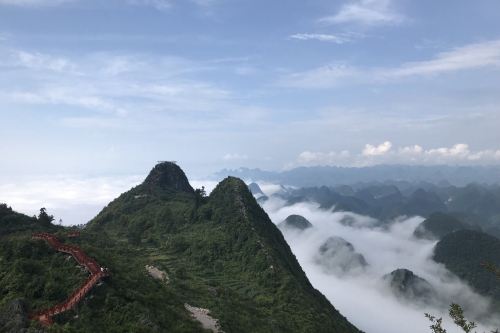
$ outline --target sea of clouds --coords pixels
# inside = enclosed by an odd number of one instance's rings
[[[312,223],[314,227],[301,231],[287,229],[283,230],[285,238],[314,287],[321,291],[339,311],[358,327],[369,333],[417,333],[430,332],[430,323],[423,313],[430,313],[438,317],[442,317],[449,333],[463,332],[455,328],[447,314],[450,303],[458,303],[464,307],[466,316],[482,323],[477,332],[490,332],[493,327],[499,327],[500,317],[491,313],[488,300],[472,291],[469,287],[454,276],[442,265],[435,262],[431,259],[436,242],[416,239],[412,235],[417,225],[423,221],[423,217],[400,218],[383,227],[374,219],[347,212],[336,212],[320,209],[315,203],[300,203],[288,206],[281,199],[271,198],[262,205],[274,223],[277,224],[292,214],[302,215]],[[327,270],[316,260],[319,248],[324,241],[331,236],[339,236],[352,243],[356,251],[362,254],[368,263],[364,272],[356,274],[339,275]],[[437,294],[431,304],[412,302],[394,295],[381,277],[398,268],[409,269],[432,284]],[[277,189],[267,184],[261,188],[273,190]],[[349,226],[340,222],[347,219],[352,222]]]

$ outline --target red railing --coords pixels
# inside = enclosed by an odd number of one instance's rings
[[[35,313],[31,315],[31,319],[40,321],[45,326],[50,326],[53,322],[52,317],[56,315],[69,310],[76,306],[90,291],[102,278],[110,275],[106,268],[102,267],[93,259],[88,256],[78,247],[61,243],[54,235],[47,233],[37,233],[32,236],[33,239],[41,239],[47,241],[51,247],[60,252],[67,253],[73,256],[78,263],[86,268],[90,273],[89,278],[63,302],[52,307]]]

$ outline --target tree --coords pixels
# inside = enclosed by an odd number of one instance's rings
[[[202,185],[201,189],[195,189],[195,193],[196,199],[195,203],[196,207],[198,207],[204,202],[206,198],[206,193],[204,185],[203,187]]]
[[[46,208],[41,208],[38,216],[37,219],[40,224],[44,226],[50,226],[51,224],[54,220],[54,216],[52,215],[47,214]]]

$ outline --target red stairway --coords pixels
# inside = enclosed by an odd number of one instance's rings
[[[63,302],[52,307],[35,313],[31,315],[31,319],[40,321],[45,326],[50,326],[53,322],[52,317],[56,315],[69,310],[76,306],[90,291],[102,278],[110,275],[106,268],[102,267],[93,259],[88,256],[78,247],[61,243],[54,235],[47,233],[37,233],[32,236],[33,239],[39,239],[47,241],[47,243],[57,251],[72,255],[76,261],[90,272],[89,278]]]

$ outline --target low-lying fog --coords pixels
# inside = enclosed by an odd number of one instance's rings
[[[475,293],[467,286],[449,273],[443,266],[430,260],[435,242],[415,239],[412,235],[415,228],[424,218],[418,217],[396,219],[389,227],[381,228],[374,219],[346,212],[334,212],[322,210],[312,203],[301,203],[286,207],[283,201],[272,198],[262,205],[276,225],[292,214],[302,215],[312,223],[314,227],[301,231],[286,229],[282,232],[312,284],[324,294],[340,312],[361,329],[369,333],[419,333],[430,332],[430,322],[424,316],[425,312],[445,318],[444,323],[449,333],[460,332],[450,321],[447,314],[448,306],[453,302],[464,306],[466,318],[475,318],[480,322],[489,324],[479,328],[477,332],[490,331],[491,326],[498,327],[499,317],[494,321],[488,311],[488,300]],[[342,274],[330,269],[318,261],[319,248],[330,236],[339,236],[351,243],[356,251],[364,256],[368,265],[360,270],[354,270]],[[431,304],[411,302],[395,296],[381,277],[398,268],[405,268],[431,283],[437,295],[432,295]]]

